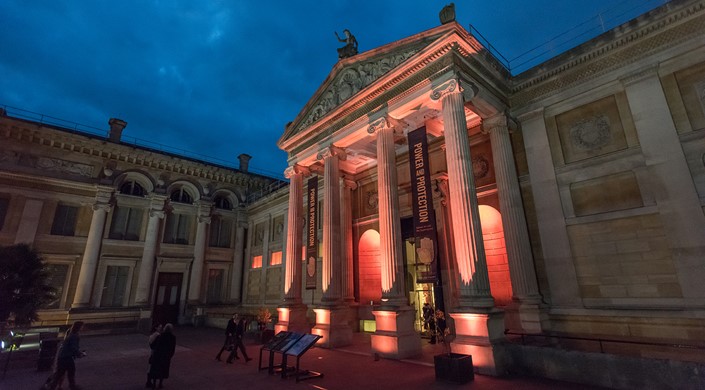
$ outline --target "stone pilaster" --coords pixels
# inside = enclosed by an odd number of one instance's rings
[[[344,302],[352,303],[354,299],[353,237],[352,210],[352,191],[357,188],[357,184],[353,181],[343,177],[341,180],[341,225],[342,229],[341,240],[342,256],[343,260],[342,275],[342,293]]]
[[[194,257],[191,272],[188,295],[188,301],[191,303],[198,303],[202,301],[201,290],[202,278],[205,256],[207,228],[211,221],[211,202],[199,201],[197,205],[197,225],[196,236],[194,246]]]
[[[506,115],[499,114],[483,121],[483,131],[489,133],[492,150],[500,206],[500,210],[508,259],[513,296],[513,306],[517,306],[520,321],[523,330],[528,332],[539,333],[544,329],[547,321],[547,315],[541,306],[542,298],[539,292],[527,226],[515,164]]]
[[[137,286],[135,294],[135,304],[139,306],[150,306],[149,297],[151,289],[151,283],[153,279],[153,272],[158,241],[158,236],[160,225],[160,220],[164,219],[165,215],[164,208],[166,197],[162,195],[154,194],[150,194],[151,200],[148,213],[148,221],[146,234],[144,244],[144,248],[139,270]]]
[[[543,108],[520,116],[528,166],[530,174],[530,179],[544,260],[546,268],[552,270],[548,274],[550,290],[550,299],[552,307],[582,307],[575,267],[574,265],[556,178],[555,168],[553,164],[546,126],[543,113]]]
[[[244,268],[243,270],[244,256],[245,238],[246,221],[242,221],[238,220],[236,223],[236,232],[235,245],[233,257],[232,271],[230,295],[230,301],[233,303],[239,303],[243,300],[241,294]]]
[[[705,231],[705,216],[681,141],[677,132],[656,67],[651,67],[631,76],[623,81],[649,178],[647,183],[638,183],[652,193],[668,239],[668,243],[685,305],[692,308],[701,308],[705,294],[705,262],[702,255],[705,251],[705,241],[702,236]]]
[[[382,290],[382,305],[372,311],[376,322],[376,330],[371,339],[373,351],[381,356],[400,359],[416,355],[421,352],[421,340],[413,325],[415,315],[406,298],[402,255],[400,218],[399,214],[397,173],[394,135],[395,131],[387,117],[383,117],[372,123],[367,131],[371,134],[376,134],[377,146],[378,196],[380,243]]]
[[[96,200],[93,206],[93,213],[89,233],[86,241],[86,245],[83,256],[74,298],[72,308],[82,308],[91,306],[90,299],[95,280],[96,272],[105,225],[107,213],[111,210],[111,199],[114,188],[108,187],[100,187],[97,189]]]
[[[288,210],[284,286],[284,302],[278,309],[278,322],[275,326],[276,332],[288,330],[308,332],[309,328],[306,316],[307,307],[302,302],[302,256],[304,215],[303,210],[303,178],[310,173],[308,169],[298,165],[286,168],[284,175],[290,180],[289,189],[289,206]]]

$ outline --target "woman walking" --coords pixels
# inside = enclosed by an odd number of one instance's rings
[[[151,364],[148,379],[148,385],[151,380],[151,388],[157,388],[157,380],[159,381],[158,388],[162,388],[163,384],[163,379],[167,379],[169,376],[170,362],[174,354],[176,344],[173,332],[173,325],[169,323],[164,326],[164,327],[162,332],[151,345],[152,351]]]
[[[77,320],[67,332],[57,354],[55,371],[42,389],[54,390],[63,380],[65,373],[68,377],[69,387],[72,390],[77,390],[81,388],[75,384],[75,364],[74,359],[85,356],[85,352],[81,351],[79,346],[80,338],[79,333],[85,323]]]

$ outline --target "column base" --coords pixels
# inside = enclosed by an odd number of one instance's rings
[[[505,308],[506,312],[506,316],[505,320],[506,324],[505,328],[515,331],[532,334],[538,334],[550,329],[550,322],[546,305],[542,304],[521,302],[513,302]]]
[[[394,359],[402,359],[417,356],[422,353],[420,335],[415,331],[414,326],[415,312],[410,306],[403,306],[401,307],[378,307],[371,311],[375,317],[376,329],[375,333],[371,337],[371,348],[373,353],[382,357]]]
[[[311,327],[307,318],[307,306],[303,304],[299,304],[297,305],[293,305],[281,306],[277,308],[278,314],[278,321],[274,327],[275,334],[281,331],[290,331],[302,333],[310,333]]]
[[[474,370],[479,373],[489,375],[498,376],[507,375],[507,358],[502,347],[505,338],[504,331],[504,312],[496,309],[483,312],[454,312],[449,314],[454,321],[456,338],[451,343],[451,349],[453,353],[472,355]]]
[[[316,313],[316,324],[310,332],[323,337],[317,342],[317,346],[325,348],[330,348],[350,345],[352,342],[352,329],[349,324],[350,313],[348,307],[344,306],[321,306],[312,310]]]

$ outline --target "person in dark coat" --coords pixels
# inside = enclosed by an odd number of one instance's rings
[[[85,352],[81,351],[79,347],[80,338],[79,333],[85,323],[82,321],[76,321],[66,334],[64,339],[58,351],[56,359],[55,371],[42,389],[54,390],[63,380],[65,373],[68,377],[69,387],[72,390],[80,389],[75,382],[75,364],[74,359],[85,356]]]
[[[157,324],[159,325],[154,326],[150,335],[148,339],[148,345],[150,348],[150,356],[148,361],[151,366],[152,360],[152,358],[154,351],[152,348],[153,344],[161,333],[163,328],[161,324]],[[153,379],[150,374],[151,372],[151,367],[147,374],[147,381],[145,387],[151,388],[152,386]]]
[[[176,344],[175,337],[173,333],[173,325],[169,323],[165,325],[162,332],[151,345],[152,350],[152,355],[149,376],[152,382],[150,387],[157,388],[157,379],[159,382],[158,387],[162,389],[163,383],[163,379],[169,378],[170,363],[175,351]]]
[[[245,332],[246,326],[246,321],[242,318],[239,317],[239,315],[235,314],[233,320],[236,321],[236,325],[234,335],[234,346],[226,362],[231,364],[234,358],[239,359],[237,353],[238,347],[247,362],[251,360],[248,356],[243,341],[243,337]]]
[[[228,321],[227,326],[225,332],[225,339],[223,345],[218,353],[215,358],[216,360],[221,361],[221,356],[224,351],[229,348],[234,348],[234,335],[236,330],[237,324],[237,314],[233,314],[231,319]]]

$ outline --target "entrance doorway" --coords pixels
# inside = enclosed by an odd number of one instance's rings
[[[181,289],[183,278],[183,273],[166,273],[160,272],[158,276],[157,285],[157,291],[153,314],[153,324],[164,324],[169,323],[176,324],[178,321],[179,308],[180,304]]]
[[[409,304],[414,307],[416,312],[414,325],[416,330],[424,337],[430,338],[434,331],[433,326],[434,322],[429,321],[435,314],[436,309],[444,310],[442,290],[440,283],[436,283],[424,280],[424,276],[429,272],[428,266],[416,262],[417,250],[417,241],[413,229],[413,219],[410,217],[401,219],[403,247],[404,268],[406,272],[406,277],[407,291],[409,299]],[[435,269],[437,278],[441,278],[437,268]],[[437,251],[436,254],[436,261],[435,266],[439,260]]]

